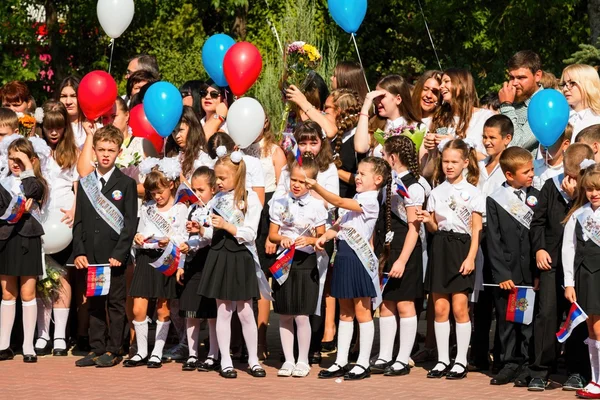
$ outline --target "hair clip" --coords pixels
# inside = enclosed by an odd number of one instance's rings
[[[448,143],[452,140],[448,138],[446,138],[442,140],[441,141],[438,145],[438,150],[440,153],[443,152],[444,149],[447,144]]]
[[[43,123],[44,115],[45,115],[43,109],[40,107],[35,108],[34,117],[37,123],[41,124]]]
[[[145,159],[139,164],[139,170],[140,174],[145,175],[149,174],[152,170],[154,167],[158,165],[160,161],[158,158],[153,157],[149,157]]]
[[[590,159],[584,159],[579,165],[581,170],[587,169],[589,167],[593,165],[595,165],[595,161]]]
[[[216,152],[217,157],[220,158],[225,157],[223,156],[227,155],[227,148],[224,146],[222,145],[217,147]]]
[[[235,164],[239,164],[242,160],[242,156],[243,156],[241,152],[236,150],[237,151],[233,151],[230,156],[231,161]]]
[[[40,162],[40,169],[45,176],[47,162],[51,155],[52,151],[48,145],[45,140],[35,136],[28,138],[31,143],[35,153],[36,153],[38,158]]]

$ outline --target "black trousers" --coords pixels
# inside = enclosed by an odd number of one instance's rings
[[[570,305],[564,297],[564,292],[561,286],[563,281],[562,268],[540,272],[540,288],[537,294],[538,312],[534,321],[534,356],[533,361],[529,368],[531,376],[546,379],[555,365],[560,352],[561,345],[556,338],[556,334],[563,319],[563,313],[568,312]],[[565,344],[565,353],[567,374],[579,373],[589,380],[590,376],[590,369],[588,348],[584,341],[588,337],[587,324],[583,323],[576,327]]]
[[[124,327],[127,322],[126,311],[126,286],[125,267],[116,267],[111,269],[111,282],[109,294],[105,296],[96,296],[88,298],[90,319],[89,330],[89,334],[91,350],[97,354],[101,354],[108,352],[115,354],[121,349],[124,338]]]
[[[533,328],[534,323],[527,325],[506,321],[506,310],[510,291],[494,288],[495,305],[498,317],[497,324],[497,328],[501,346],[500,353],[500,360],[503,365],[514,369],[519,366],[527,364],[530,358],[530,351],[532,350]]]

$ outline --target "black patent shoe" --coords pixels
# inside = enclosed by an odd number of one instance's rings
[[[266,372],[260,365],[256,364],[256,365],[247,368],[247,373],[256,378],[261,378],[266,377]]]
[[[148,361],[147,357],[143,358],[138,354],[137,354],[132,357],[128,359],[123,362],[123,366],[126,367],[130,368],[135,367],[146,365]]]
[[[53,352],[52,350],[52,355],[55,356],[67,356],[68,354],[68,350],[67,348],[63,349],[58,348],[54,348]],[[67,347],[67,343],[65,339],[61,338],[55,338],[54,341],[61,340],[65,343],[65,347]],[[41,355],[37,352],[36,350],[36,354]]]
[[[333,371],[329,371],[328,369],[321,370],[318,375],[318,378],[323,379],[329,379],[333,378],[342,377],[345,375],[347,368],[340,365],[336,363],[332,364],[336,366],[339,368]]]
[[[410,366],[399,361],[395,361],[386,368],[384,372],[384,376],[397,376],[408,375],[410,372]],[[392,367],[396,364],[400,364],[402,368],[398,369]]]
[[[26,363],[37,363],[37,355],[23,355],[23,362]]]
[[[228,367],[226,368],[221,370],[220,372],[220,376],[224,378],[230,379],[234,379],[237,378],[237,371],[232,367]]]
[[[446,379],[457,380],[465,378],[467,375],[467,368],[461,363],[455,362],[454,365],[456,365],[462,368],[463,370],[459,372],[452,371],[452,369],[446,373]]]
[[[334,341],[330,341],[326,342],[321,342],[321,352],[327,353],[331,353],[336,351],[336,342]]]
[[[372,374],[384,374],[384,373],[393,363],[393,361],[386,361],[382,359],[376,359],[375,361],[370,364],[371,375]]]
[[[39,339],[44,340],[46,344],[45,345],[45,346],[41,348],[37,347],[34,348],[35,354],[41,356],[45,356],[51,354],[52,350],[52,344],[49,339],[46,339],[42,337],[41,337],[37,339]]]
[[[437,367],[437,364],[442,364],[444,367],[444,369],[440,370],[433,369],[427,372],[427,378],[431,378],[438,379],[444,377],[447,373],[448,369],[448,365],[444,362],[438,361],[436,365]]]
[[[0,350],[0,361],[3,361],[10,360],[14,359],[14,353],[10,347],[9,348],[2,350]]]
[[[322,356],[320,352],[315,352],[310,355],[309,356],[309,364],[312,365],[320,365],[320,364],[322,360]]]
[[[355,367],[360,367],[363,371],[359,373],[355,373],[349,372],[345,375],[344,376],[344,380],[360,380],[371,377],[370,376],[370,368],[366,367],[366,368],[360,364],[356,364]]]
[[[197,357],[193,356],[190,356],[182,366],[182,371],[192,371],[196,370],[198,362],[198,361]]]
[[[202,362],[198,361],[197,365],[197,369],[199,372],[203,372],[218,371],[221,369],[220,361],[214,358],[210,357],[209,357],[204,361]],[[211,364],[207,361],[212,360]]]
[[[162,361],[158,356],[154,355],[152,355],[148,360],[147,364],[147,368],[155,369],[163,367],[162,366]]]

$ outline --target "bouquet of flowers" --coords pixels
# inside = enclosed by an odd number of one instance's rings
[[[32,135],[32,131],[36,124],[36,118],[28,114],[20,113],[20,111],[17,115],[19,123],[19,133],[23,136],[28,137]]]
[[[419,129],[419,127],[412,125],[403,125],[396,128],[393,128],[384,132],[380,129],[377,129],[374,133],[374,137],[379,144],[383,145],[387,139],[393,136],[398,136],[403,135],[408,137],[412,140],[415,145],[416,151],[418,152],[423,141],[426,133],[426,128]]]
[[[45,304],[52,304],[57,300],[61,290],[62,290],[62,284],[60,278],[66,276],[66,270],[51,258],[47,256],[45,257],[46,267],[46,274],[45,278],[39,278],[36,286],[37,290],[37,295]]]
[[[116,167],[120,169],[124,174],[130,177],[139,183],[139,164],[141,163],[142,159],[141,155],[137,152],[122,151],[118,157],[115,163]]]

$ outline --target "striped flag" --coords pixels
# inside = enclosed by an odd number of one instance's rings
[[[381,277],[380,280],[380,286],[381,292],[383,292],[387,283],[388,283],[389,279],[389,274],[388,272],[384,272]]]
[[[565,342],[571,334],[575,327],[586,320],[587,320],[588,316],[587,315],[576,302],[572,303],[572,304],[568,314],[566,320],[559,330],[556,334],[557,339],[561,343]]]
[[[302,155],[299,149],[299,147],[297,143],[295,143],[292,151],[299,166],[302,166]]]
[[[281,286],[286,281],[289,274],[289,270],[292,264],[295,252],[295,243],[289,248],[284,250],[277,258],[274,264],[269,269],[271,273],[276,280]]]
[[[176,193],[175,198],[175,203],[184,203],[188,202],[192,204],[198,203],[200,201],[193,191],[186,183],[182,182],[179,187]]]
[[[149,264],[160,272],[167,276],[172,276],[177,270],[180,264],[184,264],[183,263],[185,259],[185,255],[181,254],[180,250],[173,242],[169,242],[169,243],[165,249],[163,255],[158,258],[155,262]]]
[[[107,265],[105,266],[88,266],[87,270],[87,280],[86,297],[103,296],[108,294],[110,289],[111,273],[111,268]]]
[[[397,188],[396,190],[397,194],[403,198],[410,198],[409,194],[406,187],[404,185],[402,181],[398,178],[396,181]]]
[[[6,211],[0,218],[10,224],[14,224],[18,222],[24,213],[26,208],[26,198],[20,195],[18,195],[13,197]]]
[[[505,320],[517,323],[528,325],[532,322],[534,309],[535,295],[533,288],[513,288],[509,294]]]

